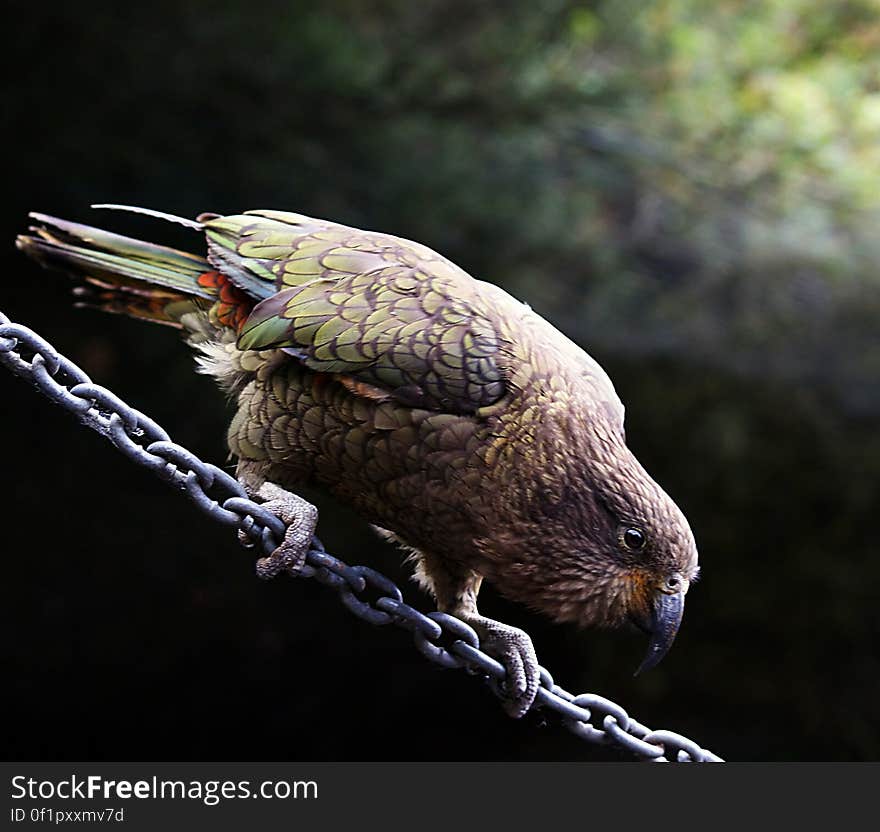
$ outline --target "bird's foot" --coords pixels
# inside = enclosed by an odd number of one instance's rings
[[[466,621],[480,636],[481,647],[504,665],[508,673],[502,685],[504,692],[502,699],[505,711],[513,718],[520,718],[528,712],[536,697],[540,681],[540,668],[532,641],[528,634],[518,628],[481,616],[477,616]]]
[[[265,482],[252,495],[262,499],[262,507],[279,517],[286,525],[284,540],[269,556],[259,559],[256,564],[256,571],[259,578],[269,579],[284,571],[296,573],[302,569],[312,541],[318,518],[317,508],[297,495],[269,482]],[[243,536],[244,532],[239,532],[239,537]]]

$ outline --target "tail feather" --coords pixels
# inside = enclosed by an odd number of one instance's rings
[[[40,214],[30,214],[40,225],[32,227],[29,234],[19,235],[16,246],[43,264],[115,285],[138,286],[147,283],[185,294],[210,299],[216,294],[198,283],[199,276],[212,269],[205,258],[167,247],[134,239],[110,232]]]
[[[76,298],[75,308],[90,308],[114,314],[119,314],[180,329],[184,328],[181,318],[189,312],[201,310],[206,312],[211,303],[207,300],[157,288],[139,289],[133,286],[107,283],[94,278],[86,278],[84,284],[74,288],[73,293]]]
[[[255,303],[254,298],[212,267],[205,257],[38,213],[29,216],[37,223],[17,239],[17,247],[45,266],[57,268],[79,278],[81,284],[74,289],[78,304],[184,329],[191,343],[223,338],[240,331]],[[130,209],[124,206],[109,206],[182,222],[190,227],[201,228],[201,223],[177,218],[144,209]]]

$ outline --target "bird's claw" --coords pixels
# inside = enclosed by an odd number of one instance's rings
[[[528,712],[534,702],[540,683],[540,667],[532,641],[528,634],[519,629],[494,620],[481,617],[480,622],[470,622],[480,636],[482,647],[505,666],[507,675],[502,685],[503,694],[502,698],[504,710],[513,718],[520,718]]]
[[[295,573],[300,571],[305,562],[317,523],[318,517],[317,508],[302,498],[272,483],[265,482],[254,492],[254,496],[263,499],[262,507],[279,517],[286,526],[283,542],[268,556],[259,559],[256,564],[256,571],[259,578],[269,579],[284,571]],[[238,536],[246,538],[245,533],[240,531]]]

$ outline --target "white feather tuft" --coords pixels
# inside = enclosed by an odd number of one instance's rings
[[[202,223],[151,209],[133,206],[129,206],[116,204],[94,204],[89,207],[96,209],[103,209],[116,210],[149,216],[185,226],[185,227],[201,231],[204,227]]]

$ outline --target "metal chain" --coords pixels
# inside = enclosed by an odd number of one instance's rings
[[[286,526],[279,518],[250,499],[234,477],[171,441],[169,435],[153,420],[126,404],[104,387],[94,384],[86,374],[31,329],[11,321],[0,311],[0,363],[15,374],[33,382],[39,392],[75,416],[83,424],[101,434],[131,460],[147,468],[183,492],[205,513],[221,524],[240,530],[248,541],[269,556],[283,538]],[[327,553],[316,537],[303,567],[291,575],[310,578],[336,590],[343,605],[358,617],[377,626],[392,624],[412,633],[416,648],[428,659],[444,668],[463,669],[485,680],[496,694],[502,696],[506,670],[497,660],[480,650],[479,638],[471,627],[454,616],[438,612],[424,614],[404,602],[401,590],[392,580],[367,566],[351,566]],[[533,707],[555,713],[572,733],[592,743],[615,746],[640,758],[660,762],[723,762],[720,758],[677,732],[649,729],[628,715],[617,703],[595,694],[573,695],[555,684],[551,675],[541,667],[541,684]],[[371,602],[362,597],[368,588],[379,597]]]

